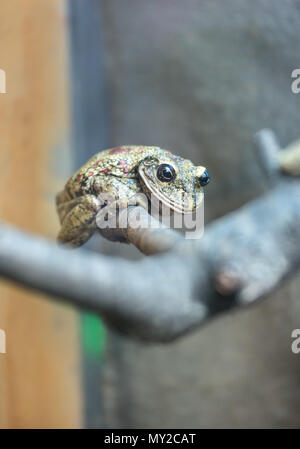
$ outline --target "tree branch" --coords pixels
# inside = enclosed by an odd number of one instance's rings
[[[67,301],[74,305],[95,310],[105,319],[124,333],[149,341],[170,341],[188,332],[220,312],[259,300],[273,290],[288,276],[298,269],[300,264],[300,183],[298,179],[278,174],[278,184],[269,192],[232,213],[218,220],[206,228],[204,237],[199,241],[179,239],[173,231],[165,229],[147,230],[143,229],[131,234],[131,239],[137,246],[141,235],[147,242],[148,253],[159,246],[158,241],[167,241],[172,250],[133,262],[102,256],[86,250],[72,250],[64,249],[46,240],[24,233],[5,225],[0,226],[0,274],[5,277],[55,296],[58,301]],[[276,167],[268,155],[267,163],[276,173]],[[155,245],[151,244],[151,236],[155,235]],[[132,215],[128,213],[129,229]]]

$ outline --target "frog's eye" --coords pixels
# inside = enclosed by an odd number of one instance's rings
[[[199,183],[202,187],[206,185],[210,182],[211,177],[207,170],[205,170],[199,179]]]
[[[176,178],[176,172],[173,166],[172,166],[168,164],[162,164],[158,166],[157,171],[157,177],[159,181],[164,182],[168,182],[168,183],[172,181]]]

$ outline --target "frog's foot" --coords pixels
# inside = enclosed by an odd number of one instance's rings
[[[112,241],[116,241],[124,243],[129,243],[126,238],[123,230],[127,223],[122,222],[125,218],[123,215],[121,224],[119,218],[119,213],[126,208],[136,206],[140,206],[148,210],[148,201],[147,197],[143,194],[135,194],[135,195],[121,199],[120,198],[103,208],[103,205],[97,216],[96,221],[98,230],[102,236],[107,239]]]
[[[101,205],[100,201],[94,195],[86,195],[75,199],[57,204],[57,208],[61,221],[61,229],[58,235],[57,240],[58,242],[69,245],[74,247],[78,247],[84,244],[92,235],[96,229],[96,217]]]

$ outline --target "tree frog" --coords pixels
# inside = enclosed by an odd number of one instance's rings
[[[205,167],[201,166],[196,166],[190,161],[158,147],[146,146],[119,146],[98,153],[70,177],[64,188],[56,197],[56,205],[61,225],[61,229],[58,235],[58,241],[75,247],[83,245],[97,229],[96,218],[99,211],[104,207],[108,207],[107,202],[102,200],[103,194],[110,194],[116,200],[118,211],[123,207],[139,205],[148,208],[151,197],[156,199],[173,211],[181,213],[190,213],[199,207],[203,200],[204,193],[203,188],[210,180],[210,176]],[[118,239],[105,236],[113,241]]]

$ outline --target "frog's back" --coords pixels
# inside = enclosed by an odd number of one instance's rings
[[[88,193],[92,193],[92,183],[96,176],[107,176],[111,175],[119,177],[124,177],[132,178],[136,177],[136,168],[141,160],[158,152],[168,153],[166,151],[157,147],[143,146],[121,146],[104,150],[96,154],[79,169],[73,174],[66,184],[64,192],[66,199],[71,199]]]

